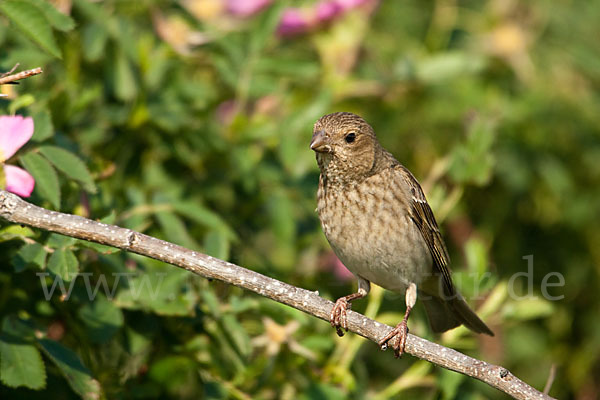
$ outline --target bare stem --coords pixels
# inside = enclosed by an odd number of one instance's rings
[[[214,279],[246,289],[329,322],[329,316],[334,303],[321,297],[317,293],[293,286],[239,266],[138,232],[112,225],[108,225],[78,216],[48,210],[29,203],[10,193],[0,190],[0,217],[17,224],[26,225],[76,238],[111,246],[159,260],[184,269],[206,278]],[[508,394],[516,399],[553,399],[528,385],[501,366],[493,365],[413,335],[408,334],[405,351],[412,355],[440,366],[480,380]],[[348,311],[348,329],[376,343],[392,331],[391,327],[368,318],[356,312]]]
[[[547,395],[549,392],[555,379],[556,375],[556,364],[552,364],[546,384],[544,388],[543,393]]]
[[[20,80],[36,75],[40,74],[44,71],[39,67],[37,68],[28,70],[20,72],[15,74],[5,76],[0,74],[0,85],[11,83]],[[14,69],[9,72],[11,72],[15,69]]]

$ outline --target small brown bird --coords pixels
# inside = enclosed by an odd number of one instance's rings
[[[387,335],[378,342],[383,349],[391,343],[397,357],[403,353],[408,332],[407,320],[417,297],[417,289],[426,309],[433,332],[442,332],[462,324],[475,332],[493,336],[493,332],[474,313],[454,286],[449,267],[449,257],[433,213],[416,178],[387,151],[380,145],[371,126],[359,116],[348,112],[339,112],[322,116],[315,124],[310,148],[316,152],[316,158],[321,172],[319,182],[317,211],[325,234],[336,255],[358,279],[358,292],[337,299],[329,320],[341,337],[347,328],[346,312],[352,301],[367,296],[372,282],[386,289],[406,294],[406,312],[402,321]]]

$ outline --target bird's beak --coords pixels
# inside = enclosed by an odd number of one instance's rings
[[[316,152],[331,152],[331,148],[329,144],[329,138],[326,134],[324,130],[319,130],[314,132],[310,145],[311,149]]]

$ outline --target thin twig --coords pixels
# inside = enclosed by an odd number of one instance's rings
[[[547,395],[549,392],[555,379],[556,375],[556,364],[552,364],[550,369],[548,378],[544,388],[543,393]]]
[[[6,191],[0,191],[0,217],[14,223],[30,226],[76,238],[111,246],[166,262],[206,278],[219,280],[254,292],[324,320],[328,322],[333,303],[308,290],[296,287],[228,262],[137,232],[113,225],[108,225],[78,216],[47,210],[29,203]],[[433,343],[409,333],[406,343],[406,352],[414,356],[428,361],[440,366],[478,379],[508,394],[516,399],[542,399],[549,400],[553,398],[528,385],[516,377],[506,369],[465,355],[452,349]],[[349,330],[377,343],[383,337],[393,328],[352,311],[348,311],[348,324]]]
[[[11,83],[20,80],[36,75],[40,74],[44,71],[39,67],[37,68],[24,71],[14,74],[0,77],[0,85]]]
[[[20,64],[18,63],[16,63],[10,70],[4,73],[0,74],[0,78],[4,77],[13,73]]]

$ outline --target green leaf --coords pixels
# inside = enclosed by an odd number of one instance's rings
[[[339,388],[331,384],[319,382],[311,382],[305,392],[298,396],[299,400],[319,399],[340,400],[346,399],[347,395]]]
[[[233,343],[229,340],[227,331],[225,333],[223,326],[212,320],[206,322],[203,326],[206,332],[210,335],[213,346],[210,350],[213,354],[213,357],[219,357],[223,363],[222,368],[230,373],[235,374],[242,373],[246,368],[244,361],[238,351],[234,348]]]
[[[284,191],[279,191],[270,195],[267,205],[267,212],[269,216],[272,228],[278,241],[285,242],[291,242],[295,234],[294,206],[289,198]]]
[[[463,183],[471,182],[480,185],[486,184],[492,176],[495,159],[491,150],[495,137],[495,121],[491,118],[476,116],[469,126],[467,135],[466,142],[455,147],[451,155],[451,161],[449,172],[455,181]]]
[[[54,132],[54,129],[51,117],[49,112],[45,109],[33,115],[34,123],[34,132],[33,136],[31,140],[39,142],[43,141],[53,136]]]
[[[255,19],[253,32],[251,33],[250,46],[250,52],[260,52],[269,38],[274,38],[273,34],[280,21],[280,16],[285,4],[282,2],[277,2],[266,11],[267,12],[262,13]]]
[[[76,240],[76,242],[77,246],[91,249],[99,253],[104,254],[111,254],[116,253],[120,251],[120,249],[109,246],[96,243],[84,240]]]
[[[10,114],[15,114],[18,109],[30,107],[29,106],[34,103],[35,103],[35,98],[33,95],[29,94],[26,94],[19,96],[14,100],[11,102],[8,109]]]
[[[44,14],[49,23],[56,29],[65,32],[72,30],[75,26],[74,20],[69,16],[64,14],[55,8],[49,1],[45,0],[28,0],[40,9]]]
[[[476,272],[480,276],[486,272],[488,265],[488,261],[487,250],[482,240],[476,237],[474,237],[469,239],[465,245],[465,254],[468,267],[470,272]]]
[[[237,237],[235,233],[219,215],[203,206],[199,202],[189,201],[179,201],[172,204],[173,208],[180,214],[206,227],[223,232],[229,240],[235,240]]]
[[[116,57],[114,68],[114,89],[115,95],[118,99],[126,101],[131,100],[137,95],[137,87],[132,65],[123,53],[124,52],[119,52]]]
[[[46,245],[52,248],[57,249],[63,249],[71,246],[76,243],[77,239],[67,236],[56,233],[52,233],[48,238]]]
[[[95,23],[91,23],[83,28],[82,39],[82,50],[84,58],[88,61],[97,61],[103,56],[108,38],[108,33],[106,29],[100,25]]]
[[[52,166],[48,161],[38,154],[33,152],[30,152],[20,157],[19,161],[23,166],[35,179],[35,191],[39,193],[41,197],[48,200],[56,209],[60,208],[60,189],[58,179],[56,172]]]
[[[457,51],[451,51],[434,55],[423,61],[418,64],[416,73],[418,78],[428,84],[434,84],[450,80],[462,75],[472,75],[482,70],[485,66],[486,62],[485,58],[469,53]]]
[[[32,2],[23,0],[5,0],[0,3],[0,11],[6,15],[15,25],[20,31],[46,51],[55,57],[62,58],[60,50],[58,47],[52,32],[51,27],[43,12],[36,6]]]
[[[0,230],[0,242],[16,239],[21,239],[30,238],[36,236],[36,234],[31,228],[23,226],[17,225],[10,225],[1,229]]]
[[[143,262],[154,266],[147,269],[145,273],[126,277],[127,283],[126,288],[119,290],[114,302],[119,308],[140,309],[150,310],[159,315],[168,315],[187,316],[194,315],[194,310],[197,300],[197,295],[190,289],[189,284],[191,277],[187,271],[174,269],[161,263],[150,260],[143,260]]]
[[[23,245],[15,255],[12,260],[14,267],[16,273],[21,272],[26,269],[30,265],[34,265],[41,269],[45,268],[46,253],[45,249],[41,244],[37,243],[30,243]]]
[[[49,271],[60,277],[65,281],[70,281],[76,277],[79,270],[79,264],[77,259],[71,250],[67,249],[58,249],[50,256],[47,267]]]
[[[40,353],[33,345],[25,343],[21,340],[9,335],[3,334],[0,337],[0,380],[4,385],[14,388],[22,386],[36,390],[43,389],[46,385],[46,375],[45,368]]]
[[[100,219],[100,223],[101,222],[105,224],[114,224],[116,220],[116,214],[115,210],[112,210],[111,212],[104,217]]]
[[[553,303],[540,297],[531,296],[526,298],[520,299],[506,304],[502,311],[502,314],[504,318],[519,320],[528,320],[538,318],[542,318],[550,316],[554,311]]]
[[[86,326],[89,338],[96,343],[105,343],[110,340],[113,336],[123,325],[124,318],[121,310],[103,296],[97,296],[93,302],[85,304],[79,311],[79,318],[83,321]]]
[[[14,338],[18,338],[20,340],[33,340],[36,332],[36,328],[31,320],[25,320],[11,314],[3,318],[2,323],[2,333]]]
[[[96,193],[97,190],[92,177],[87,168],[84,162],[72,153],[62,148],[54,146],[47,145],[39,147],[39,150],[43,156],[47,158],[55,167],[69,177],[81,183],[85,190],[92,193]]]
[[[165,357],[153,363],[149,371],[149,375],[152,380],[159,382],[166,387],[168,391],[176,393],[181,390],[182,387],[193,385],[197,378],[196,377],[198,365],[193,360],[187,357],[178,355]]]
[[[101,390],[99,382],[92,377],[90,372],[83,364],[76,353],[55,341],[46,338],[37,340],[42,350],[53,362],[64,376],[71,387],[81,398],[88,400],[98,400],[101,396]]]
[[[335,343],[332,341],[330,336],[319,334],[316,334],[304,337],[300,340],[300,344],[304,347],[311,349],[313,351],[325,353],[330,351],[331,348],[335,346]]]
[[[227,260],[229,256],[230,244],[228,239],[224,233],[220,231],[209,231],[204,238],[204,251],[208,254],[212,256],[220,259]]]
[[[224,314],[221,320],[225,332],[227,332],[234,344],[236,349],[238,350],[243,357],[249,356],[252,349],[249,336],[244,328],[236,318],[236,317],[231,314]]]
[[[222,314],[219,301],[213,290],[210,287],[205,290],[200,290],[200,294],[202,298],[202,304],[203,312],[205,309],[217,318],[221,318],[221,314]]]
[[[444,369],[440,369],[438,378],[439,386],[442,392],[442,399],[453,399],[457,398],[457,394],[460,384],[464,381],[465,375],[452,371]]]
[[[177,244],[193,249],[198,249],[199,247],[192,237],[189,235],[186,227],[182,220],[176,215],[170,212],[156,212],[155,215],[167,239]]]

